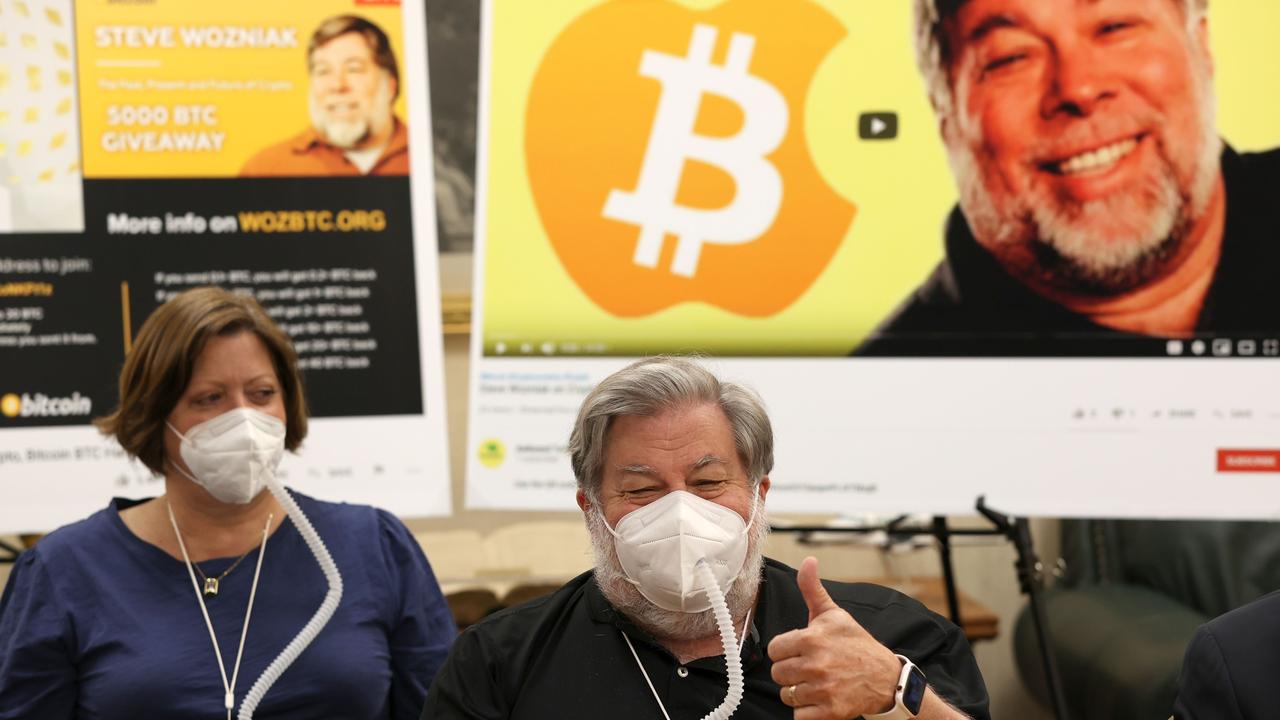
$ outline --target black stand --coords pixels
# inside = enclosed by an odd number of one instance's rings
[[[1014,544],[1018,556],[1015,566],[1022,592],[1028,596],[1053,710],[1058,720],[1068,720],[1069,716],[1065,703],[1065,697],[1052,648],[1052,643],[1043,601],[1043,567],[1034,552],[1028,518],[1011,518],[987,507],[984,496],[979,496],[976,505],[976,510],[985,517]]]
[[[953,565],[951,538],[958,536],[1003,536],[1014,544],[1019,558],[1015,564],[1022,592],[1028,595],[1046,677],[1049,685],[1051,705],[1057,720],[1069,720],[1055,658],[1051,650],[1051,641],[1043,605],[1043,581],[1042,566],[1034,552],[1027,518],[1012,519],[987,507],[984,497],[978,497],[975,510],[993,524],[994,528],[949,528],[946,516],[935,516],[928,528],[903,525],[908,516],[898,516],[883,526],[846,527],[804,526],[773,527],[774,531],[799,533],[801,542],[813,542],[804,536],[816,533],[858,533],[883,531],[891,537],[932,535],[937,541],[950,618],[957,626],[963,627]]]
[[[933,534],[937,541],[948,605],[948,610],[951,621],[959,627],[963,627],[952,559],[950,538],[952,533],[944,516],[934,516],[932,525]]]
[[[799,533],[801,543],[812,543],[806,536],[816,533],[859,533],[884,532],[892,538],[899,538],[923,535],[931,535],[937,540],[941,567],[948,606],[948,618],[958,626],[962,626],[962,621],[952,556],[951,538],[958,536],[993,536],[1004,535],[1003,531],[995,528],[951,529],[945,516],[936,516],[932,518],[931,524],[928,528],[904,525],[908,515],[895,518],[882,526],[837,527],[823,526],[773,526],[772,531]]]

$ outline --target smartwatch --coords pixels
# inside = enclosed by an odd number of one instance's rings
[[[927,688],[927,681],[922,671],[903,655],[895,655],[904,664],[897,683],[893,706],[888,712],[863,716],[864,720],[909,720],[916,717],[920,711]]]

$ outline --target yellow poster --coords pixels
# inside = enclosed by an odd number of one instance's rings
[[[400,2],[349,0],[297,3],[267,3],[239,0],[212,3],[193,0],[155,0],[141,4],[94,0],[76,3],[76,27],[85,177],[92,178],[207,177],[341,174],[320,163],[290,158],[304,153],[316,118],[341,121],[342,116],[391,106],[397,124],[406,118],[401,72],[404,59]],[[390,54],[374,61],[395,72],[385,86],[371,85],[375,73],[340,53],[345,43],[359,49],[355,36],[338,37],[343,17],[366,21],[359,31],[389,45]]]
[[[487,92],[482,99],[482,298],[483,348],[486,356],[619,355],[690,351],[743,356],[841,356],[849,354],[922,284],[943,258],[944,225],[957,200],[957,183],[917,59],[912,2],[851,2],[844,0],[492,0],[485,49]],[[1272,33],[1280,22],[1280,4],[1214,3],[1204,27],[1211,49],[1216,129],[1234,151],[1264,150],[1280,144],[1280,103],[1263,100],[1280,80]],[[1129,42],[1130,25],[1097,22],[1093,42]],[[1125,141],[1097,147],[1115,156],[1080,153],[1079,163],[1113,161],[1133,148]],[[1161,23],[1174,9],[1143,2]],[[1085,169],[1062,161],[1053,170],[1063,175]],[[1156,142],[1136,130],[1134,144]]]

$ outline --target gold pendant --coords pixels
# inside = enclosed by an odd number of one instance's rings
[[[209,596],[217,596],[219,589],[219,583],[218,578],[209,577],[205,579],[204,595]]]

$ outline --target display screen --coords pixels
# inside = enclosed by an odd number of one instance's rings
[[[713,356],[716,369],[758,388],[773,413],[779,447],[771,506],[797,510],[970,510],[980,493],[996,506],[1033,513],[1252,516],[1280,513],[1280,493],[1256,465],[1218,463],[1219,452],[1277,453],[1280,304],[1275,294],[1280,228],[1272,191],[1280,163],[1280,103],[1267,100],[1280,85],[1280,4],[1263,1],[1199,4],[1177,0],[898,2],[818,0],[558,0],[537,5],[492,0],[484,33],[473,402],[469,498],[480,507],[569,507],[573,478],[559,452],[584,389],[637,355],[694,352]]]
[[[913,714],[919,712],[925,694],[927,690],[927,682],[922,672],[913,667],[912,671],[908,676],[906,685],[903,691],[903,703]]]
[[[1271,294],[1278,224],[1265,191],[1280,161],[1266,152],[1280,143],[1280,104],[1256,100],[1280,81],[1271,31],[1278,9],[1261,1],[1215,6],[1204,25],[1184,20],[1177,0],[1124,0],[1034,13],[1037,3],[968,3],[937,26],[914,24],[910,3],[795,2],[781,12],[764,0],[715,3],[554,2],[524,40],[508,39],[507,5],[496,3],[491,70],[483,331],[485,355],[635,355],[695,349],[724,356],[1275,356],[1280,353],[1280,305]],[[1009,23],[963,41],[996,16]],[[1089,43],[1091,55],[1060,50],[1076,40]],[[949,63],[921,66],[921,58],[946,52]],[[1079,71],[1085,85],[1061,89]],[[917,50],[917,33],[933,43]]]

